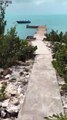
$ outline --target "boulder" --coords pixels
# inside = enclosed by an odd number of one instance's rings
[[[28,84],[28,79],[26,79],[22,82],[23,86],[24,86]]]
[[[10,103],[17,106],[18,104],[19,106],[19,102],[18,98],[14,97],[10,99]]]
[[[5,77],[5,79],[10,79],[11,75],[9,74],[8,73]]]
[[[23,71],[23,73],[25,76],[27,72]]]
[[[26,75],[27,80],[29,77],[29,75]]]
[[[15,84],[9,83],[6,88],[5,91],[6,95],[9,97],[12,95],[13,96],[17,94],[17,86],[13,85]]]
[[[64,109],[67,109],[67,104],[64,104],[63,108],[64,106]]]
[[[5,111],[6,110],[1,110],[1,114],[0,112],[1,116],[1,118],[5,118],[7,114]]]
[[[7,111],[11,116],[15,117],[15,115],[17,115],[19,111],[20,107],[20,106],[11,105],[10,103],[10,107],[9,105],[6,110],[7,110]]]
[[[12,76],[11,74],[11,78],[13,78],[17,79],[19,76],[20,78],[19,73],[18,71],[13,71]]]
[[[5,100],[2,102],[2,107],[8,107],[9,103],[9,99]]]
[[[21,94],[20,94],[19,98],[20,104],[23,104],[25,97],[25,95]]]
[[[24,70],[27,72],[29,72],[29,69],[25,67]]]

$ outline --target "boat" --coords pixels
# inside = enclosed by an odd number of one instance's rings
[[[38,28],[38,26],[32,25],[26,25],[26,28],[36,28],[34,29]]]
[[[29,20],[23,20],[21,21],[17,21],[18,24],[27,24],[32,22]]]

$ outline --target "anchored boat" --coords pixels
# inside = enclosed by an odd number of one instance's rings
[[[29,20],[23,20],[21,21],[17,21],[18,24],[28,24],[32,22]]]
[[[36,28],[34,29],[38,28],[38,26],[32,25],[26,25],[26,28]]]

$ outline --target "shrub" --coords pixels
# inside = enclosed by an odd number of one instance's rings
[[[63,84],[65,85],[62,85],[61,89],[65,92],[67,92],[67,84]]]
[[[67,120],[67,116],[62,114],[62,113],[59,115],[55,115],[54,113],[54,115],[49,117],[45,117],[46,120]]]
[[[67,31],[64,35],[62,32],[58,33],[58,31],[53,31],[53,30],[48,34],[47,35],[47,40],[50,41],[51,41],[52,45],[53,56],[53,60],[52,63],[55,68],[59,74],[59,75],[63,77],[66,83],[67,83]]]
[[[16,27],[14,27],[10,29],[10,32],[9,30],[5,36],[1,36],[0,39],[0,66],[3,67],[7,67],[12,65],[16,63],[15,62],[16,60],[20,60],[24,61],[33,57],[34,53],[34,52],[37,48],[38,47],[34,47],[30,45],[27,44],[29,43],[25,40],[21,40],[17,35],[16,31]]]
[[[30,45],[28,46],[28,45],[23,48],[21,48],[20,52],[19,59],[24,61],[34,57],[34,53],[33,55],[34,51],[38,48],[36,46],[34,47]]]
[[[55,42],[60,42],[63,36],[63,33],[62,32],[58,33],[58,31],[56,31],[52,30],[48,35],[47,33],[47,39],[45,40],[53,42],[51,43],[53,44]]]

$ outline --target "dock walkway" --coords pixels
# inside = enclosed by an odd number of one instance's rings
[[[32,70],[30,75],[30,79],[29,82],[26,96],[25,101],[23,106],[21,106],[21,108],[18,118],[18,120],[44,120],[44,117],[47,116],[55,114],[63,113],[63,109],[61,99],[60,93],[57,80],[56,75],[56,73],[53,67],[51,62],[52,60],[52,56],[51,52],[42,41],[45,36],[44,37],[44,33],[46,33],[46,31],[45,27],[41,27],[43,26],[39,27],[37,33],[33,36],[36,37],[36,40],[31,43],[35,46],[36,44],[38,48],[36,52],[37,56],[36,56]]]

